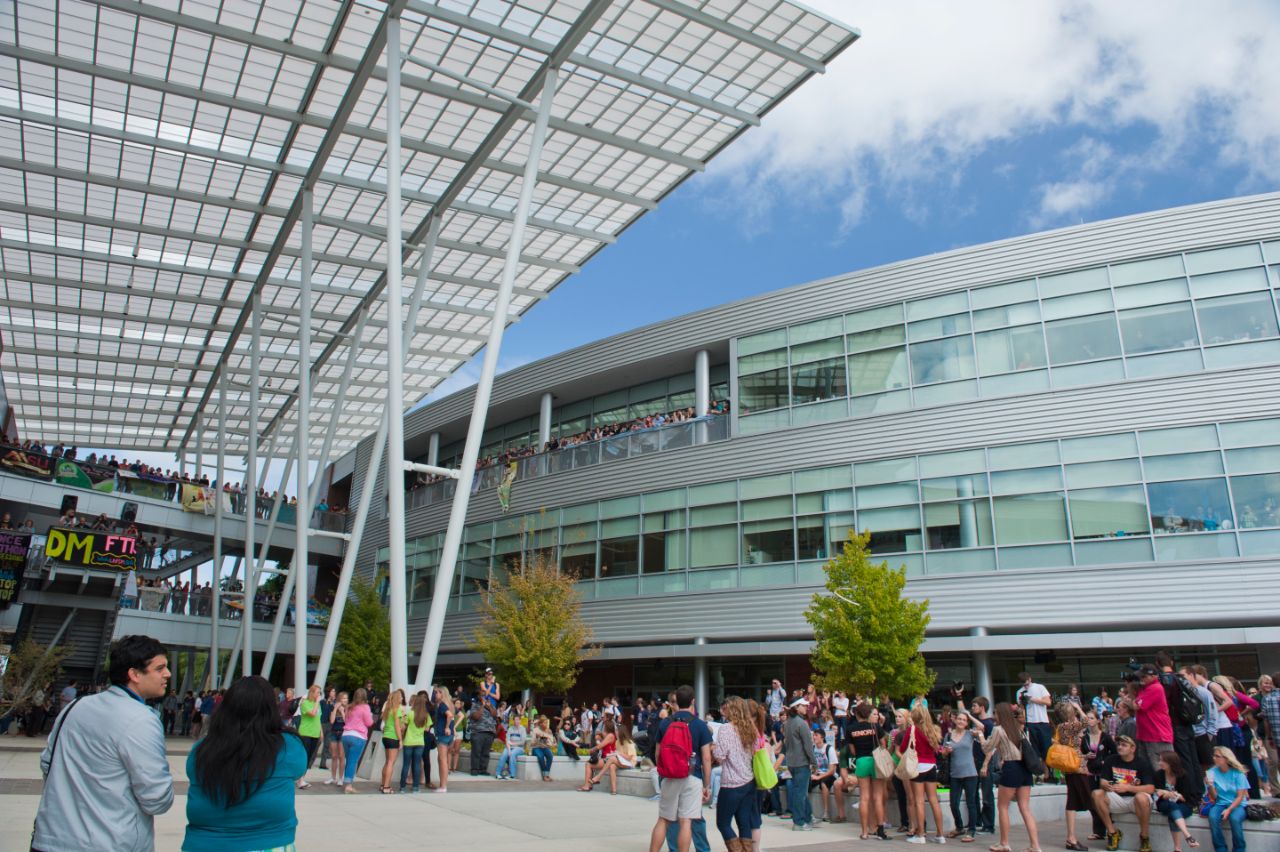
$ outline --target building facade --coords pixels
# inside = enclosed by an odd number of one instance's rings
[[[711,692],[756,692],[778,673],[802,681],[812,636],[802,612],[823,578],[822,565],[853,529],[869,531],[873,554],[907,570],[909,596],[930,599],[931,620],[925,651],[943,689],[957,679],[1004,698],[1024,668],[1051,684],[1114,685],[1126,660],[1165,647],[1246,679],[1280,665],[1280,194],[1174,209],[1013,239],[861,271],[717,307],[580,347],[505,374],[495,385],[483,456],[573,438],[640,418],[693,410],[698,416],[522,458],[505,512],[495,489],[506,465],[483,470],[471,505],[444,635],[442,666],[460,672],[479,662],[467,649],[478,589],[523,559],[545,555],[578,577],[585,613],[605,651],[584,673],[581,693],[647,694],[695,678]],[[421,643],[447,518],[451,483],[407,483],[411,649]],[[446,463],[459,448],[473,397],[466,390],[406,416],[406,456]],[[370,575],[385,561],[386,525],[375,507],[357,564]],[[345,461],[358,487],[370,452],[367,441]]]

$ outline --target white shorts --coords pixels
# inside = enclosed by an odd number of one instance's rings
[[[635,761],[631,760],[624,755],[616,751],[614,754],[619,765],[623,767],[630,768],[635,767]]]
[[[1107,791],[1107,798],[1109,809],[1112,814],[1128,813],[1135,813],[1138,796],[1147,794],[1137,794],[1126,796],[1120,794],[1113,791]]]
[[[702,816],[702,795],[703,781],[692,774],[685,779],[662,779],[660,785],[659,817],[669,822],[674,822],[680,819],[696,819]]]

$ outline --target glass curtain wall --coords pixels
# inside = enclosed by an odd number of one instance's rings
[[[1230,247],[1124,263],[985,287],[871,308],[737,339],[739,434],[988,397],[1015,395],[1051,389],[1280,361],[1280,329],[1276,288],[1280,288],[1280,242]]]

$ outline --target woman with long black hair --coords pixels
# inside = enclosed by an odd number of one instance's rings
[[[272,686],[262,677],[250,676],[239,679],[226,694],[217,713],[211,715],[206,736],[189,753],[186,770],[190,785],[187,802],[187,827],[182,849],[194,852],[240,852],[287,847],[295,843],[296,823],[294,782],[306,772],[306,753],[300,737],[282,726]]]

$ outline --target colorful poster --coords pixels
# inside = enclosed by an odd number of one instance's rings
[[[185,483],[181,484],[181,501],[183,509],[189,512],[206,513],[206,499],[205,490],[202,486]]]
[[[99,531],[54,528],[49,530],[44,550],[45,556],[60,562],[76,566],[103,568],[131,571],[137,567],[137,538]]]
[[[517,474],[517,462],[513,461],[509,463],[497,490],[497,496],[503,511],[505,513],[509,510],[510,506],[511,491]]]
[[[115,491],[116,471],[112,468],[85,464],[59,458],[54,468],[54,480],[59,484],[110,493]]]
[[[122,469],[117,472],[121,480],[121,491],[159,500],[168,500],[169,486],[168,480],[159,480],[137,474],[129,470]]]
[[[27,452],[19,448],[5,447],[0,458],[0,464],[15,472],[48,480],[52,474],[52,460],[47,456],[40,454]]]
[[[18,532],[0,531],[0,609],[6,609],[17,600],[27,560],[32,534]]]

